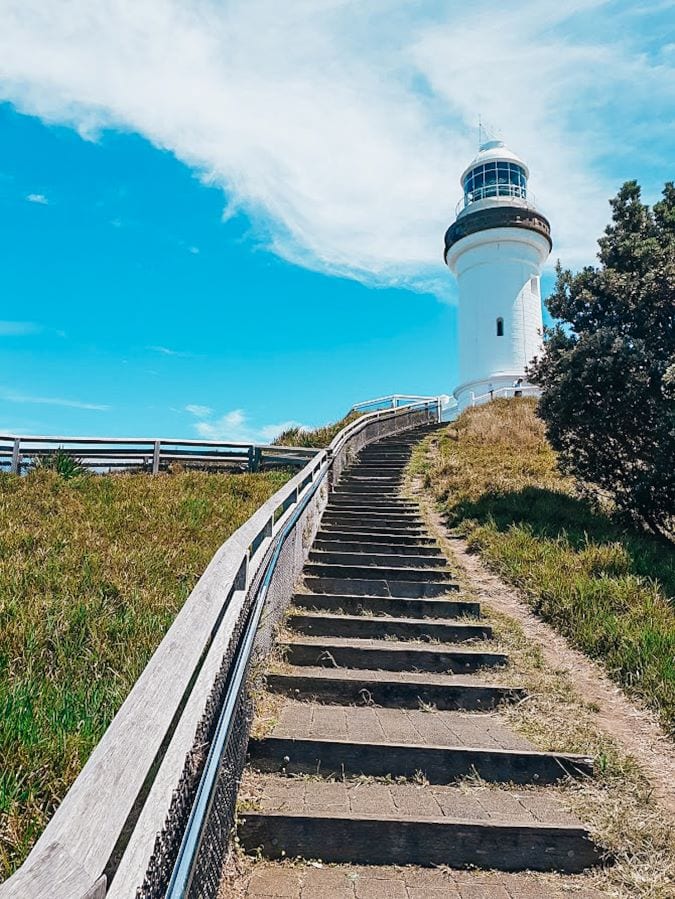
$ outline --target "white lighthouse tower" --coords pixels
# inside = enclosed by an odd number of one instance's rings
[[[540,270],[552,247],[549,222],[536,208],[528,189],[529,167],[498,140],[490,140],[481,144],[479,152],[461,176],[463,192],[455,221],[445,234],[445,260],[458,281],[459,293],[458,333],[459,337],[459,385],[454,392],[460,410],[480,397],[492,397],[501,389],[526,386],[526,366],[540,352],[543,326],[540,287]]]

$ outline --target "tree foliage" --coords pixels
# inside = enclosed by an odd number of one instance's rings
[[[556,288],[546,304],[559,323],[548,331],[543,357],[535,360],[529,377],[543,389],[538,413],[544,421],[550,442],[558,452],[561,468],[613,497],[618,510],[659,533],[672,536],[675,519],[675,186],[667,182],[662,199],[651,208],[643,203],[638,183],[630,180],[612,201],[612,221],[599,241],[599,266],[587,267],[575,274],[558,266]]]

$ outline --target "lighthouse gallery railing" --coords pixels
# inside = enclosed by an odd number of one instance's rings
[[[251,722],[251,702],[247,684],[250,674],[271,649],[275,627],[286,610],[319,523],[331,486],[360,448],[379,438],[438,420],[439,401],[435,400],[366,414],[348,426],[227,540],[213,558],[140,677],[21,868],[0,889],[0,899],[113,899],[215,896],[235,816],[236,794]]]

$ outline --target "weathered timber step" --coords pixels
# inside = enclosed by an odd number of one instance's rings
[[[404,618],[410,617],[418,619],[443,619],[461,616],[480,617],[480,603],[472,601],[459,601],[443,599],[415,599],[374,596],[360,596],[333,594],[304,594],[298,593],[293,596],[293,603],[295,607],[311,610],[320,610],[336,612],[355,616],[374,615]]]
[[[352,507],[359,511],[370,511],[377,514],[384,514],[388,512],[395,515],[419,515],[419,509],[418,505],[411,505],[401,501],[395,493],[389,495],[380,490],[372,493],[358,492],[360,493],[348,492],[338,493],[331,496],[327,508],[339,511],[344,511]]]
[[[464,673],[477,671],[485,667],[504,666],[508,660],[506,654],[480,650],[465,650],[443,646],[431,648],[408,643],[401,644],[375,640],[371,641],[361,639],[338,641],[334,639],[317,641],[299,640],[278,643],[287,662],[295,666],[318,666],[328,668],[342,667],[356,669],[381,670],[396,672],[411,671]]]
[[[440,709],[459,709],[475,711],[493,709],[503,702],[523,700],[526,696],[524,689],[472,680],[470,675],[459,679],[443,675],[406,673],[396,677],[385,672],[343,669],[297,668],[285,673],[271,673],[267,675],[267,687],[270,692],[283,694],[298,699],[312,699],[322,703],[342,705],[375,705],[387,708],[407,708],[434,707]]]
[[[269,859],[286,858],[320,859],[324,862],[372,865],[405,865],[465,867],[471,866],[508,871],[556,871],[566,873],[579,873],[598,862],[600,855],[584,826],[546,825],[483,821],[455,821],[445,818],[433,819],[369,815],[361,816],[272,812],[247,812],[239,825],[239,842],[246,851],[260,853]]]
[[[349,496],[344,495],[330,501],[326,509],[326,513],[345,514],[352,513],[387,516],[410,518],[418,517],[418,509],[399,506],[394,505],[391,500],[385,500],[381,496],[375,499],[365,498],[357,498],[353,495]]]
[[[313,593],[346,594],[359,597],[365,596],[395,597],[416,599],[421,598],[442,597],[459,590],[458,582],[429,580],[421,581],[386,580],[376,580],[369,578],[350,578],[326,576],[314,576],[310,574],[305,576],[304,581],[308,590]]]
[[[338,522],[346,524],[352,523],[401,528],[424,528],[421,517],[416,513],[383,511],[379,512],[367,509],[344,509],[329,506],[324,513],[322,522]]]
[[[419,554],[421,555],[388,553],[373,551],[365,552],[361,550],[351,551],[336,549],[325,550],[319,548],[310,550],[309,561],[326,564],[389,567],[404,568],[408,566],[416,568],[446,568],[447,561],[443,555]]]
[[[357,502],[345,498],[329,504],[326,510],[325,515],[340,515],[377,516],[404,520],[407,523],[413,521],[421,524],[417,511],[395,508],[389,504],[379,500],[375,501]]]
[[[249,741],[248,751],[253,767],[264,772],[282,771],[289,774],[307,774],[320,775],[326,778],[352,776],[415,778],[421,773],[430,784],[448,784],[468,776],[477,775],[485,781],[531,785],[553,784],[567,777],[589,776],[593,775],[593,760],[585,756],[522,750],[489,749],[472,747],[354,741],[316,738],[303,739],[270,736]]]
[[[369,617],[364,615],[328,614],[324,613],[294,612],[286,620],[287,627],[295,632],[311,636],[321,637],[325,636],[382,640],[386,637],[411,640],[436,640],[448,642],[455,642],[480,639],[491,639],[493,635],[492,626],[483,623],[467,624],[450,620],[436,621],[428,619]]]
[[[395,470],[389,470],[383,471],[374,466],[371,470],[365,471],[360,467],[354,471],[342,475],[337,483],[337,487],[351,486],[357,486],[389,485],[402,483],[403,479],[403,473]]]
[[[399,501],[403,505],[411,506],[416,505],[410,501],[400,497],[400,488],[397,482],[375,482],[373,478],[369,480],[355,483],[353,482],[344,483],[341,481],[334,489],[331,494],[331,500],[344,495],[370,498],[381,496],[386,499]]]
[[[377,542],[357,541],[349,539],[328,539],[325,534],[315,540],[312,547],[313,551],[321,551],[325,553],[352,553],[381,554],[389,556],[422,556],[443,559],[445,563],[445,558],[441,550],[436,545],[410,545],[393,541],[387,542]]]
[[[430,546],[437,550],[437,544],[433,537],[424,534],[416,535],[406,531],[399,534],[391,535],[387,533],[371,532],[363,530],[345,530],[322,525],[316,537],[316,541],[334,541],[347,542],[352,541],[376,544],[406,545],[412,547]]]
[[[326,520],[325,515],[321,523],[321,533],[342,533],[365,534],[379,536],[383,538],[394,537],[413,542],[426,541],[433,542],[421,524],[411,527],[395,525],[384,525],[376,523],[351,519],[334,521]]]
[[[303,569],[308,576],[329,577],[345,579],[379,580],[424,581],[431,579],[437,582],[452,581],[455,576],[453,572],[445,569],[435,570],[431,572],[425,569],[408,566],[380,565],[365,565],[331,564],[315,562],[308,562]]]

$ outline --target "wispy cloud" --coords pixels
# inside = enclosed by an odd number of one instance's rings
[[[257,426],[251,424],[245,412],[240,409],[232,410],[217,418],[212,418],[213,411],[208,408],[208,416],[199,416],[201,420],[197,421],[194,426],[197,434],[205,439],[249,443],[268,443],[282,432],[291,427],[305,427],[298,422],[288,421]],[[208,407],[195,407],[203,410]]]
[[[198,418],[207,418],[213,414],[212,408],[208,406],[196,404],[188,404],[184,410]]]
[[[607,200],[623,177],[636,176],[635,160],[658,155],[665,173],[669,157],[664,151],[675,98],[675,55],[655,51],[636,27],[629,0],[572,0],[564,4],[531,0],[458,2],[387,0],[374,4],[345,0],[232,0],[226,4],[197,0],[70,0],[67,16],[59,0],[4,0],[0,50],[0,93],[26,111],[52,121],[70,123],[88,138],[105,127],[133,128],[198,171],[207,182],[224,189],[226,217],[241,209],[253,218],[262,241],[282,257],[303,265],[372,282],[442,290],[451,282],[441,263],[442,235],[459,194],[457,176],[474,153],[477,113],[500,126],[507,141],[530,162],[534,192],[553,224],[556,253],[568,264],[590,261],[608,214]]]
[[[148,346],[147,349],[153,352],[163,355],[172,357],[187,358],[191,357],[192,354],[163,346],[155,345],[157,346]]]
[[[24,394],[6,390],[0,388],[0,399],[8,402],[20,404],[30,404],[56,406],[92,411],[108,411],[111,407],[107,405],[63,398]]]
[[[23,336],[36,333],[42,329],[38,324],[32,322],[0,320],[0,336]]]
[[[26,200],[29,202],[40,205],[48,205],[49,203],[48,198],[44,194],[36,193],[31,193],[26,196]]]

